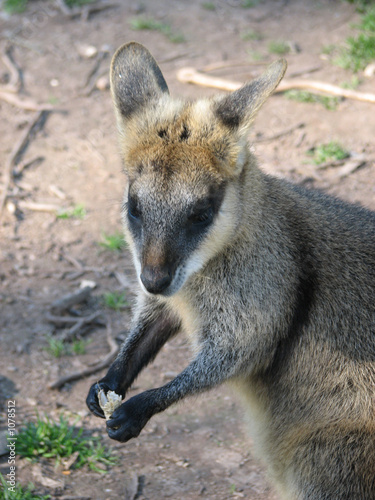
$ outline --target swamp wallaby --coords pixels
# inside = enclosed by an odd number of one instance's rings
[[[128,183],[125,195],[123,221],[141,288],[131,330],[107,375],[91,387],[86,403],[95,415],[104,417],[97,400],[98,388],[124,395],[138,374],[157,354],[166,341],[183,330],[190,339],[194,354],[192,361],[174,380],[159,388],[148,390],[125,401],[106,423],[109,437],[124,442],[138,435],[150,418],[188,395],[196,394],[225,382],[231,383],[243,397],[258,455],[267,463],[269,475],[284,500],[375,500],[375,213],[262,173],[247,145],[248,130],[257,111],[285,75],[286,63],[282,60],[272,64],[262,76],[229,95],[189,102],[172,99],[162,73],[150,53],[139,43],[129,43],[117,50],[111,65],[111,86],[120,134],[121,152]]]

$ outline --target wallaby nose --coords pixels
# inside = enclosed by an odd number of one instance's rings
[[[172,280],[172,275],[170,270],[166,267],[161,268],[157,267],[153,267],[144,267],[140,276],[140,278],[147,291],[153,294],[158,294],[163,292],[170,284]]]

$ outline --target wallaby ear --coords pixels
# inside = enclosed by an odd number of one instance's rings
[[[258,78],[250,82],[231,94],[220,99],[217,103],[215,113],[224,124],[232,129],[236,129],[240,128],[246,131],[251,124],[257,112],[261,106],[278,85],[285,73],[287,66],[285,59],[280,59],[270,65],[266,71]]]
[[[117,110],[122,117],[127,119],[144,107],[152,102],[158,101],[164,93],[169,93],[167,85],[159,67],[149,51],[141,44],[134,42],[130,42],[120,47],[113,56],[110,71],[111,92]]]

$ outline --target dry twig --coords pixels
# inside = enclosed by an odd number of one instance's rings
[[[40,111],[38,112],[47,111],[53,111],[54,107],[49,104],[37,104],[34,100],[27,98],[22,98],[8,91],[0,90],[0,99],[18,108],[30,111]]]
[[[98,79],[99,78],[108,72],[108,69],[100,71],[101,64],[104,59],[108,56],[108,50],[100,50],[96,58],[95,64],[86,77],[86,81],[84,85],[83,95],[88,96],[91,94],[95,87]]]
[[[351,89],[344,89],[335,85],[330,84],[318,81],[310,80],[297,79],[295,80],[285,80],[281,82],[275,91],[275,93],[283,92],[294,89],[304,89],[322,92],[341,97],[368,102],[375,103],[375,94],[359,92]],[[177,76],[178,80],[184,83],[190,83],[202,86],[215,88],[221,90],[234,91],[239,89],[243,83],[210,76],[200,72],[193,68],[184,67],[177,72]]]
[[[69,8],[63,0],[57,0],[57,6],[59,7],[63,14],[67,15],[69,18],[73,19],[80,16],[82,20],[87,21],[91,14],[97,13],[111,8],[117,7],[119,5],[116,3],[102,3],[98,2],[90,4],[84,5],[81,7],[75,7]]]
[[[59,389],[66,384],[80,379],[91,375],[101,370],[109,365],[113,360],[117,354],[119,348],[112,335],[112,330],[111,325],[109,319],[107,322],[107,342],[110,348],[110,352],[101,360],[93,366],[87,367],[79,371],[68,374],[49,384],[48,387],[50,389]]]
[[[61,207],[56,205],[45,203],[41,203],[29,201],[19,201],[18,203],[18,207],[22,210],[27,210],[39,212],[49,212],[57,214],[61,209]]]
[[[52,313],[56,314],[60,314],[65,311],[66,311],[74,305],[79,304],[87,300],[90,296],[92,291],[92,287],[86,286],[85,288],[79,289],[72,293],[68,294],[52,303],[51,307],[50,309]]]
[[[298,123],[288,128],[273,135],[268,137],[263,137],[257,138],[256,137],[255,142],[259,143],[263,142],[267,142],[278,139],[283,136],[287,135],[295,130],[305,127],[305,123],[301,122]]]
[[[18,93],[22,86],[22,80],[21,71],[14,61],[12,55],[12,46],[7,44],[4,48],[2,52],[2,59],[5,65],[8,69],[10,73],[10,78],[8,83],[4,86],[0,87],[1,90],[7,92]]]
[[[3,180],[3,191],[0,200],[0,220],[8,193],[10,185],[12,181],[12,170],[14,166],[16,166],[21,159],[29,143],[35,135],[38,130],[42,127],[45,122],[48,113],[45,109],[37,112],[22,135],[19,140],[15,145],[5,165]]]
[[[20,177],[26,169],[30,168],[32,166],[38,165],[45,160],[43,156],[37,156],[37,157],[30,159],[24,160],[17,165],[14,169],[13,172],[13,176],[16,177]]]
[[[83,327],[95,322],[102,313],[98,311],[88,316],[79,317],[74,325],[63,333],[60,337],[60,341],[61,340],[65,342],[68,342],[72,340],[77,337],[79,332]]]
[[[221,61],[216,63],[212,63],[208,65],[207,65],[203,68],[203,72],[209,72],[232,67],[241,67],[260,66],[264,66],[267,64],[266,63],[259,61],[257,61],[250,63],[246,61],[237,61],[231,60],[233,61]]]

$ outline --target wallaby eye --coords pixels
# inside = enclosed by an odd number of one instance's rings
[[[137,201],[129,196],[127,206],[128,215],[130,219],[134,220],[138,220],[140,217],[140,211],[138,207]]]
[[[213,215],[213,211],[212,207],[210,207],[203,209],[199,209],[192,212],[188,219],[190,223],[191,224],[195,226],[203,226],[207,225],[212,221]]]

